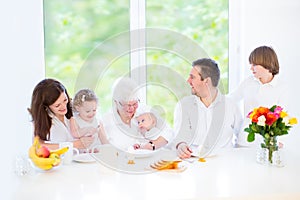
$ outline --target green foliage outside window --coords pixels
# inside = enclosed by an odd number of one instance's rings
[[[124,32],[129,31],[130,17],[129,10],[130,4],[130,0],[63,0],[44,0],[45,50],[46,76],[58,79],[64,83],[72,97],[76,91],[76,81],[82,81],[77,79],[82,67],[92,52],[104,42],[115,36]],[[208,56],[216,60],[220,66],[223,90],[227,94],[228,82],[228,0],[192,0],[188,1],[176,0],[166,0],[163,2],[156,0],[148,0],[146,3],[146,28],[168,29],[184,36],[195,42],[198,45],[206,52]],[[178,88],[183,87],[182,95],[174,94],[174,90],[163,86],[163,84],[150,84],[147,88],[147,103],[156,107],[160,105],[169,123],[173,124],[173,114],[174,106],[181,96],[190,95],[190,90],[187,83],[177,82],[168,76],[180,76],[186,80],[191,67],[191,61],[185,59],[178,55],[166,50],[150,49],[146,49],[146,60],[148,68],[147,73],[147,81],[156,83],[166,79],[171,81],[173,86]],[[115,79],[125,74],[130,73],[130,51],[114,59],[105,69],[102,74],[94,89],[99,98],[101,115],[109,110],[111,105],[111,95],[112,85]],[[167,67],[175,71],[170,74],[158,73],[159,66]],[[116,49],[120,47],[108,43],[108,49]],[[108,57],[104,51],[103,56],[98,54],[99,58]],[[94,66],[97,67],[97,59]],[[171,45],[168,50],[173,48]]]

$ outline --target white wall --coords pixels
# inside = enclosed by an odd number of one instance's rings
[[[11,174],[13,158],[18,154],[26,153],[31,141],[32,131],[28,113],[25,109],[30,106],[30,100],[32,91],[35,84],[44,77],[43,46],[42,17],[42,1],[32,0],[12,0],[8,1],[1,1],[0,12],[0,23],[1,27],[0,40],[0,46],[1,68],[0,79],[1,95],[0,99],[1,121],[1,128],[0,132],[1,136],[0,154],[1,156],[0,173],[1,175],[0,184],[2,188],[0,194],[0,199],[10,199],[9,195],[13,191],[13,187],[4,187],[4,181],[11,180],[15,177]]]
[[[300,32],[300,25],[299,21],[300,17],[300,0],[243,0],[239,1],[235,0],[230,0],[230,7],[232,11],[236,11],[230,17],[230,72],[230,76],[240,72],[240,76],[236,79],[230,80],[230,89],[232,89],[246,76],[250,75],[248,57],[255,48],[262,45],[272,46],[276,52],[278,56],[280,67],[280,76],[282,75],[286,80],[289,85],[291,98],[289,108],[289,113],[294,115],[300,120],[300,107],[296,105],[300,100],[300,96],[298,91],[300,86],[299,81],[300,68],[298,62],[299,58]],[[300,140],[299,127],[297,124],[286,138],[289,138],[287,143],[292,143]]]
[[[264,45],[272,46],[277,53],[280,65],[280,74],[287,79],[291,87],[294,88],[298,85],[296,81],[300,71],[297,60],[299,56],[300,34],[300,24],[298,20],[300,17],[299,8],[300,10],[300,1],[296,0],[241,0],[243,1],[230,0],[230,4],[236,4],[233,6],[231,5],[232,10],[238,11],[234,15],[230,17],[231,38],[230,39],[230,72],[232,76],[236,71],[240,71],[241,75],[238,80],[230,80],[230,89],[234,88],[238,82],[242,80],[245,76],[250,75],[248,57],[252,50],[259,46]],[[299,102],[299,95],[294,94],[293,108],[298,109],[296,114],[299,114],[300,108],[296,107],[296,102]]]

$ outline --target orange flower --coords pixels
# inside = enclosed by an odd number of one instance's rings
[[[254,116],[253,114],[251,120],[253,121],[251,122],[257,123],[258,122],[258,118],[262,115],[259,115],[257,112]]]
[[[264,115],[267,116],[265,115],[271,111],[267,108],[265,107],[259,107],[257,111],[260,115]]]
[[[267,112],[266,118],[266,122],[265,123],[270,126],[278,119],[278,115],[275,114],[271,112],[269,112],[268,114]]]
[[[243,130],[248,133],[247,141],[252,143],[255,139],[255,134],[258,134],[267,139],[272,136],[280,136],[286,134],[288,134],[289,129],[294,125],[298,123],[296,118],[291,118],[285,111],[284,112],[282,107],[275,105],[274,104],[271,108],[261,107],[255,108],[246,116],[251,119],[251,122],[248,127],[247,127]],[[261,144],[266,146],[268,144]]]

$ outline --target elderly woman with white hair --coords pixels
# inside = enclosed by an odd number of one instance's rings
[[[103,116],[103,125],[109,141],[112,145],[124,151],[126,151],[133,147],[133,146],[141,136],[138,130],[138,125],[136,119],[137,112],[143,112],[146,110],[146,106],[140,104],[139,86],[131,79],[127,77],[123,77],[118,79],[115,83],[113,87],[113,101],[112,110],[108,113]],[[155,150],[168,144],[170,140],[174,138],[174,131],[167,126],[165,126],[163,130],[162,137],[159,137],[155,140],[149,140],[149,142],[144,149]]]

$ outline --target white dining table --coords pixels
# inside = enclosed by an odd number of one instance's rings
[[[49,171],[43,171],[35,169],[28,174],[23,176],[13,176],[14,192],[11,199],[18,200],[34,200],[38,199],[47,200],[88,200],[111,199],[125,200],[126,199],[147,199],[151,200],[162,199],[274,199],[300,199],[300,164],[299,153],[294,151],[290,151],[288,147],[282,150],[282,154],[284,163],[283,167],[272,166],[265,164],[260,164],[256,162],[256,148],[232,148],[224,149],[216,155],[206,158],[206,162],[199,162],[198,159],[180,162],[180,170],[176,171],[157,171],[150,168],[150,164],[161,159],[176,159],[175,153],[169,150],[162,150],[148,156],[138,156],[134,157],[134,164],[128,164],[128,154],[127,154],[108,147],[96,154],[91,155],[95,160],[74,161],[70,164],[66,165],[62,164],[56,168]]]

